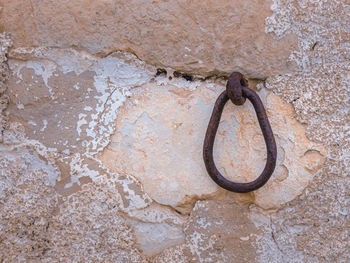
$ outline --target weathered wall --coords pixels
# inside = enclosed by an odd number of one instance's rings
[[[0,262],[315,262],[346,262],[350,261],[349,218],[349,94],[350,74],[349,51],[350,5],[345,1],[126,1],[56,1],[0,1],[2,8],[0,16],[1,30],[8,33],[1,34],[0,131]],[[248,194],[229,193],[212,182],[205,170],[201,152],[205,131],[215,99],[225,87],[225,77],[235,69],[244,73],[263,101],[275,135],[278,149],[277,167],[271,179],[263,188]],[[264,168],[265,146],[251,105],[247,102],[244,106],[234,106],[228,103],[224,111],[215,145],[214,153],[219,169],[230,179],[239,182],[251,181]]]
[[[277,41],[265,32],[264,19],[271,14],[270,1],[228,1],[224,0],[212,1],[190,1],[186,0],[176,1],[117,1],[111,0],[97,1],[81,0],[75,1],[63,0],[59,1],[49,0],[40,1],[26,0],[6,1],[1,20],[4,28],[13,33],[13,39],[16,46],[76,47],[93,54],[106,55],[116,51],[131,51],[145,61],[150,64],[198,73],[205,75],[229,73],[233,70],[240,70],[257,78],[288,71],[294,67],[293,63],[288,63],[287,59],[291,51],[297,44],[296,37],[292,34],[281,40]],[[254,58],[258,56],[259,60]]]

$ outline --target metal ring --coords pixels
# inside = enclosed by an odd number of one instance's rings
[[[216,133],[219,125],[222,112],[226,103],[229,99],[228,92],[227,90],[221,93],[221,94],[216,101],[208,126],[205,137],[203,149],[203,157],[207,172],[214,181],[220,186],[225,189],[233,192],[242,193],[250,192],[256,190],[264,185],[270,178],[276,166],[277,153],[277,149],[273,133],[269,122],[263,105],[258,95],[252,90],[246,87],[241,87],[243,97],[248,99],[254,106],[259,124],[263,134],[267,150],[267,158],[265,168],[259,177],[253,181],[248,183],[237,183],[230,181],[223,177],[216,167],[213,157],[213,149]]]
[[[242,88],[248,84],[246,80],[244,79],[242,74],[238,72],[233,72],[230,76],[227,82],[226,88],[227,94],[231,100],[233,104],[238,105],[242,105],[245,103],[246,99],[243,95]]]

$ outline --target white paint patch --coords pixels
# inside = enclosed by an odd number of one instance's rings
[[[55,49],[47,48],[43,50],[43,55],[58,64],[59,70],[66,74],[70,72],[74,72],[77,76],[78,75],[87,70],[91,65],[97,61],[97,58],[83,51],[78,51],[74,49]]]
[[[93,110],[92,107],[89,106],[85,106],[84,109],[86,111],[92,111]]]
[[[86,152],[93,155],[101,151],[110,141],[110,137],[114,132],[115,129],[114,124],[117,116],[118,108],[123,105],[127,97],[131,95],[130,89],[134,87],[140,86],[148,82],[153,77],[155,70],[154,68],[137,59],[137,57],[129,53],[116,52],[103,59],[98,60],[89,70],[96,72],[94,79],[94,87],[98,94],[93,97],[98,100],[96,107],[93,110],[89,105],[83,109],[87,112],[79,114],[79,118],[77,124],[77,129],[79,137],[83,131],[90,139],[85,141],[83,143],[86,149]],[[85,129],[80,128],[84,124],[88,124]],[[87,115],[90,121],[86,123]]]
[[[48,122],[45,118],[45,120],[43,120],[43,127],[39,130],[43,132],[43,130],[44,132],[47,127]]]
[[[45,177],[46,184],[51,186],[55,186],[56,181],[60,174],[58,167],[56,166],[54,158],[57,157],[56,152],[58,151],[50,152],[50,149],[45,146],[40,142],[36,140],[28,140],[25,136],[24,131],[24,127],[20,123],[16,122],[12,122],[8,130],[6,130],[5,136],[6,144],[0,144],[0,151],[5,158],[6,159],[15,161],[18,158],[22,161],[18,161],[25,167],[25,171],[29,169],[39,173],[40,174]],[[15,154],[12,152],[15,151]]]
[[[44,60],[49,61],[53,63],[57,66],[59,70],[65,74],[71,72],[75,72],[76,76],[87,70],[98,58],[84,51],[79,51],[72,48],[63,49],[61,48],[39,47],[22,47],[11,50],[11,56],[23,60],[36,60],[40,61]]]
[[[52,88],[53,87],[50,87],[48,83],[49,79],[53,74],[57,67],[55,63],[48,60],[44,60],[38,61],[31,60],[23,62],[13,61],[14,60],[9,60],[9,66],[12,71],[16,74],[19,79],[23,80],[23,77],[21,71],[24,68],[33,69],[36,76],[41,76],[49,92],[52,99],[55,99],[54,92]]]
[[[87,124],[86,117],[88,116],[85,114],[80,113],[78,117],[77,127],[76,129],[79,136],[80,136],[82,129],[81,131],[81,126],[85,124]]]
[[[37,125],[34,121],[30,120],[29,122],[28,120],[28,124],[29,124],[33,126],[37,126]]]
[[[65,149],[65,150],[61,152],[64,154],[69,155],[70,154],[70,150],[69,149]]]
[[[65,189],[72,187],[75,184],[79,185],[81,184],[79,180],[79,178],[84,177],[89,177],[93,179],[99,175],[99,172],[95,170],[92,170],[88,168],[88,164],[82,162],[86,158],[84,158],[78,153],[77,153],[73,155],[72,160],[70,163],[70,169],[71,181],[64,186]]]

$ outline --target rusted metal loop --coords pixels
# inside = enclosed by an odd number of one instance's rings
[[[203,157],[207,172],[214,181],[220,186],[225,189],[233,192],[244,193],[256,190],[264,185],[270,178],[276,166],[277,153],[277,149],[273,133],[269,122],[263,105],[258,95],[252,90],[243,86],[242,89],[242,96],[250,101],[254,107],[260,127],[262,131],[267,150],[267,158],[265,167],[260,176],[252,182],[246,183],[237,183],[230,181],[223,177],[216,167],[213,157],[213,149],[216,133],[219,125],[222,112],[226,103],[229,99],[228,91],[227,90],[221,93],[216,102],[209,122],[205,137],[203,149]]]
[[[226,89],[228,96],[232,102],[236,105],[243,105],[246,100],[246,99],[243,95],[242,90],[243,86],[247,87],[248,82],[244,79],[242,74],[238,72],[235,72],[230,75],[226,87]]]

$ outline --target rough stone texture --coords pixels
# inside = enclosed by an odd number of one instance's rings
[[[5,113],[5,109],[7,108],[8,104],[8,97],[5,93],[5,92],[7,88],[6,82],[8,79],[9,75],[9,71],[7,63],[7,57],[8,49],[12,44],[12,42],[8,34],[4,33],[6,34],[0,34],[0,45],[1,49],[0,56],[0,74],[1,72],[0,79],[0,144],[3,140],[3,132],[6,127],[7,121],[7,117]]]
[[[210,262],[252,262],[255,258],[255,253],[250,240],[256,231],[254,225],[248,219],[248,213],[247,205],[238,205],[227,200],[223,203],[219,203],[212,201],[198,201],[192,212],[191,216],[185,228],[187,247],[191,256],[189,261]],[[231,214],[226,212],[231,210]],[[236,252],[235,248],[239,248]],[[213,211],[213,213],[208,212]]]
[[[118,213],[119,207],[119,202],[115,185],[109,181],[99,184],[90,184],[84,185],[82,191],[67,198],[63,199],[64,203],[60,206],[59,213],[50,221],[49,236],[55,240],[50,242],[50,246],[46,254],[45,262],[51,262],[53,261],[64,262],[70,261],[75,262],[147,262],[136,248],[134,242],[134,237],[131,230],[127,225],[124,218]]]
[[[11,32],[15,48],[8,50],[12,42],[7,34],[0,35],[1,81],[1,102],[0,183],[0,262],[6,262],[97,262],[350,262],[349,132],[350,106],[349,20],[350,4],[346,1],[284,1],[201,1],[154,1],[149,3],[109,1],[17,1],[2,1],[1,29]],[[203,77],[214,74],[218,77],[238,69],[252,78],[268,77],[258,87],[276,131],[279,148],[279,167],[270,184],[253,194],[234,194],[214,189],[210,195],[196,192],[185,198],[179,190],[176,199],[164,199],[165,194],[149,190],[145,171],[134,172],[141,163],[148,164],[143,158],[132,161],[128,173],[121,173],[124,165],[138,154],[127,148],[129,155],[114,162],[125,162],[118,167],[113,163],[109,164],[105,154],[112,149],[118,149],[118,137],[131,144],[141,139],[132,135],[131,127],[145,128],[145,139],[155,137],[153,145],[149,144],[146,150],[157,149],[169,138],[171,149],[168,154],[175,161],[184,157],[170,154],[180,151],[175,144],[185,145],[187,150],[184,155],[191,158],[192,150],[200,151],[202,136],[189,133],[191,125],[206,124],[213,101],[222,89],[224,82],[220,79],[188,81],[157,75],[155,66],[167,67],[168,77],[181,76],[176,70],[196,73]],[[261,157],[264,147],[254,129],[255,117],[241,118],[241,114],[252,114],[248,104],[241,107],[227,106],[216,144],[226,151],[216,151],[217,162],[234,173],[235,162],[231,168],[228,160],[237,160],[232,148],[237,141],[249,149],[247,157],[258,165],[262,163]],[[163,117],[162,122],[172,124],[164,129],[144,123],[131,122],[139,111]],[[209,177],[204,172],[197,177],[201,184],[210,185]],[[199,171],[193,160],[183,160],[192,170]],[[252,172],[234,180],[247,180],[256,172]],[[291,156],[297,156],[302,165],[291,163]],[[178,181],[172,170],[164,170],[169,177]],[[298,135],[291,141],[287,130],[292,130]],[[185,133],[191,144],[176,135]],[[291,190],[285,183],[289,179],[296,188]],[[243,135],[248,141],[230,139]],[[282,166],[290,167],[286,178]],[[165,113],[177,118],[164,120]],[[112,153],[122,157],[120,150]],[[206,130],[195,127],[194,132]],[[168,190],[174,185],[166,182]],[[157,196],[164,196],[160,204]],[[227,152],[231,157],[221,157]],[[157,178],[167,178],[160,174]]]
[[[254,262],[255,258],[255,251],[253,244],[259,232],[249,217],[248,199],[242,199],[240,204],[232,201],[232,196],[222,196],[216,200],[197,201],[192,211],[191,215],[184,228],[186,239],[183,245],[179,246],[175,246],[164,251],[151,259],[152,262],[208,262]]]
[[[349,262],[350,258],[350,224],[349,216],[350,200],[349,178],[350,172],[349,146],[350,140],[349,124],[350,116],[350,89],[349,36],[350,22],[348,18],[350,10],[350,5],[348,1],[301,1],[297,3],[286,1],[275,1],[273,7],[274,15],[267,20],[267,31],[272,32],[277,37],[282,37],[291,32],[298,36],[299,50],[292,53],[291,59],[297,63],[298,69],[296,73],[268,78],[267,87],[273,90],[286,101],[292,103],[296,111],[296,118],[306,124],[308,138],[324,143],[327,147],[329,152],[325,164],[319,174],[301,196],[271,216],[271,224],[267,227],[274,235],[279,250],[268,252],[266,244],[262,246],[260,262],[266,262],[280,258],[288,258],[290,262]]]
[[[166,78],[156,78],[157,83],[149,84],[134,90],[128,102],[121,108],[116,121],[116,131],[100,158],[110,169],[118,173],[132,174],[139,179],[148,195],[159,203],[176,207],[181,206],[195,198],[208,197],[218,191],[219,187],[207,175],[202,157],[202,150],[205,132],[215,100],[225,87],[211,82],[186,84],[186,81],[176,80],[166,83]],[[322,146],[311,142],[306,138],[304,127],[294,119],[294,109],[273,94],[262,89],[259,94],[265,105],[278,145],[278,162],[273,177],[266,186],[256,191],[252,196],[254,202],[265,209],[277,208],[299,195],[303,190],[323,163],[326,152]],[[240,108],[228,102],[222,116],[214,151],[218,168],[229,179],[238,182],[248,182],[254,180],[264,168],[266,157],[266,147],[255,114],[254,108],[248,102]]]
[[[46,148],[36,141],[25,140],[23,127],[13,124],[6,132],[4,143],[1,147],[1,152],[6,156],[1,159],[1,210],[0,219],[1,225],[0,232],[1,240],[0,259],[4,262],[60,262],[67,261],[80,262],[84,261],[93,262],[146,262],[135,247],[133,243],[133,234],[120,213],[120,198],[115,184],[110,180],[106,182],[102,181],[96,184],[91,184],[84,185],[83,190],[67,198],[61,198],[53,187],[59,172]]]
[[[23,131],[23,127],[14,124],[4,133],[4,141],[1,145],[0,180],[0,258],[2,262],[31,262],[43,259],[50,245],[50,238],[48,232],[51,217],[58,204],[58,195],[53,187],[56,178],[59,172],[50,159],[44,149],[39,143],[35,144],[24,140]]]
[[[129,176],[116,174],[107,170],[96,158],[98,152],[108,144],[110,136],[113,132],[117,110],[129,94],[129,89],[149,81],[155,73],[155,69],[138,60],[135,56],[129,53],[114,53],[105,58],[99,59],[88,54],[70,49],[55,50],[47,48],[12,49],[10,57],[17,57],[8,61],[13,74],[8,83],[13,88],[8,92],[12,103],[9,108],[13,123],[21,122],[30,141],[41,142],[47,146],[59,171],[53,182],[56,191],[63,196],[68,196],[74,193],[74,199],[62,199],[66,202],[62,205],[66,212],[55,217],[51,223],[53,227],[50,236],[59,240],[45,253],[55,260],[60,255],[59,260],[68,260],[70,254],[76,254],[75,260],[79,261],[83,258],[124,261],[127,259],[127,247],[137,247],[144,251],[144,255],[151,256],[170,246],[181,243],[184,238],[182,227],[184,219],[172,210],[153,203],[143,192],[141,187],[136,180]],[[110,206],[105,207],[99,203],[92,205],[90,213],[95,216],[97,207],[104,207],[105,211],[101,211],[101,225],[107,224],[106,228],[99,227],[85,234],[87,241],[79,246],[73,245],[76,239],[83,238],[86,229],[82,228],[67,230],[62,229],[67,223],[66,214],[69,210],[77,224],[86,217],[84,207],[76,205],[76,209],[84,209],[76,211],[70,206],[64,208],[67,202],[92,202],[92,196],[102,195],[100,203],[114,195],[116,211],[109,212]],[[101,235],[105,232],[118,234],[126,230],[123,223],[134,229],[137,236],[137,245],[132,245],[133,236],[124,242],[123,240],[109,241],[112,237]],[[111,220],[118,210],[126,214],[126,218],[114,219],[121,223],[120,228],[106,223]],[[117,244],[121,247],[121,251],[110,252]],[[61,252],[65,246],[73,247],[70,251]],[[91,185],[88,191],[81,187],[87,183]],[[70,236],[71,240],[64,239],[63,236]],[[91,223],[99,218],[92,217]],[[76,253],[80,248],[82,253]],[[165,238],[159,240],[160,235]],[[86,193],[91,192],[91,197]],[[113,188],[109,190],[111,183]]]
[[[243,1],[210,0],[198,1],[183,0],[177,1],[123,1],[119,0],[95,1],[83,0],[73,1],[63,0],[59,1],[47,0],[17,0],[15,1],[1,1],[0,4],[3,8],[3,15],[0,20],[3,29],[12,33],[15,47],[39,46],[62,47],[72,47],[85,50],[94,54],[108,54],[116,50],[131,51],[144,61],[159,67],[168,67],[178,70],[198,73],[202,75],[221,74],[227,75],[234,70],[238,70],[254,78],[264,78],[270,75],[289,71],[295,66],[286,62],[290,53],[296,46],[296,37],[292,35],[280,40],[274,39],[264,32],[264,19],[271,14],[270,6],[272,1],[259,1],[255,0]]]

